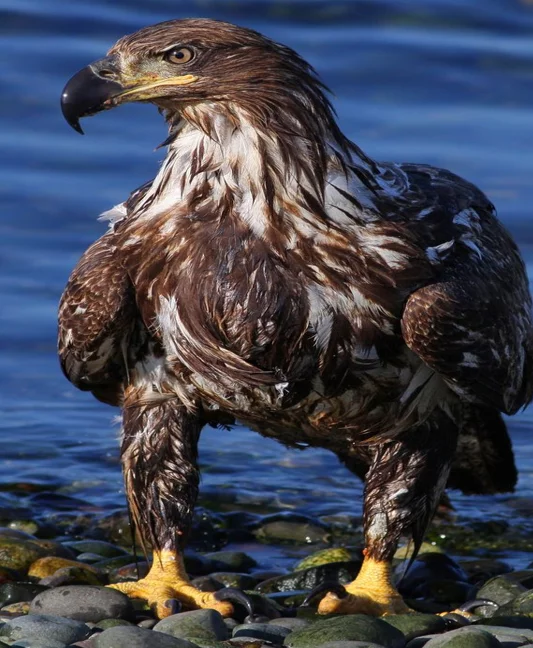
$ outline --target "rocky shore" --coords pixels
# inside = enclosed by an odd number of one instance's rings
[[[185,562],[194,584],[206,592],[233,586],[246,592],[253,602],[254,614],[236,604],[235,618],[224,619],[213,610],[181,611],[159,622],[143,601],[133,601],[105,585],[145,575],[148,566],[143,557],[136,559],[131,550],[132,540],[126,514],[121,512],[99,517],[90,514],[58,513],[46,518],[25,519],[4,513],[0,535],[0,645],[21,648],[253,648],[423,648],[511,648],[533,645],[533,566],[526,561],[532,545],[530,533],[499,522],[462,524],[442,522],[434,527],[416,562],[405,572],[409,547],[400,548],[395,559],[399,589],[415,613],[376,619],[362,615],[316,616],[316,600],[303,608],[302,603],[311,589],[325,581],[349,582],[357,574],[363,555],[356,543],[361,540],[360,522],[355,519],[318,519],[291,513],[260,515],[244,511],[213,512],[199,508]],[[522,552],[525,569],[515,570],[505,561],[505,547]],[[471,615],[439,615],[480,599],[472,604]],[[283,559],[268,559],[274,554]]]

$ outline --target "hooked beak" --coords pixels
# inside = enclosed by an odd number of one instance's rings
[[[123,102],[130,101],[149,101],[161,95],[161,88],[188,85],[198,80],[196,76],[190,74],[163,78],[153,74],[125,80],[116,56],[108,56],[91,64],[77,73],[67,82],[61,97],[61,106],[62,112],[68,124],[78,132],[84,134],[79,121],[83,117],[95,114],[104,110],[110,109]]]
[[[118,80],[120,76],[115,56],[110,56],[89,65],[81,70],[68,81],[61,96],[61,107],[63,115],[69,125],[81,134],[84,134],[78,119],[112,107],[111,99],[123,93],[124,87]]]

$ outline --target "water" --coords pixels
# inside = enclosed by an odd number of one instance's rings
[[[106,0],[0,0],[0,72],[2,79],[0,150],[2,208],[0,214],[0,485],[18,481],[62,488],[89,502],[95,511],[107,512],[124,505],[113,410],[74,389],[61,374],[55,352],[57,302],[68,275],[84,249],[105,230],[95,217],[154,175],[163,153],[153,149],[165,136],[165,127],[152,106],[127,106],[84,123],[86,137],[80,137],[64,123],[57,104],[64,83],[77,69],[102,56],[118,37],[152,22],[191,15],[224,19],[250,26],[296,49],[315,66],[336,95],[334,101],[343,130],[374,158],[424,162],[449,168],[481,186],[498,206],[501,218],[519,242],[530,269],[533,262],[533,227],[530,220],[533,201],[533,3],[516,0],[374,0],[342,2],[324,0],[262,1],[200,0],[193,2]],[[294,452],[238,427],[229,434],[206,429],[201,442],[204,497],[221,492],[240,508],[301,511],[318,515],[361,512],[361,485],[330,454],[322,451]],[[521,475],[516,495],[491,498],[453,496],[461,519],[497,517],[516,520],[533,496],[532,409],[509,421]]]

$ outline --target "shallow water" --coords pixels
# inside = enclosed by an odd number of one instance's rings
[[[0,154],[0,346],[0,483],[26,482],[61,487],[104,512],[124,505],[113,410],[74,389],[61,374],[55,352],[57,302],[69,273],[84,249],[105,230],[95,216],[127,197],[130,191],[154,175],[163,153],[153,149],[166,136],[163,123],[151,106],[128,106],[85,122],[86,137],[80,137],[64,123],[57,104],[64,83],[78,69],[102,55],[119,36],[155,21],[195,15],[224,19],[250,26],[296,49],[315,66],[335,95],[334,101],[343,130],[374,158],[424,162],[446,167],[478,184],[499,207],[500,217],[519,242],[529,267],[533,268],[533,228],[530,215],[533,202],[533,3],[516,0],[372,0],[348,2],[300,0],[290,2],[201,0],[194,2],[103,0],[0,0],[0,72],[2,83]],[[204,496],[228,497],[235,507],[253,510],[294,510],[320,515],[361,512],[361,485],[328,452],[290,450],[239,427],[229,432],[206,430],[201,441]],[[491,498],[453,496],[460,519],[499,517],[513,521],[533,512],[533,409],[529,409],[509,421],[521,475],[516,495]]]

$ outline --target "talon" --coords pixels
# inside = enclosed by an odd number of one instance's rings
[[[476,608],[486,606],[494,608],[496,610],[498,610],[500,606],[493,601],[486,599],[474,599],[476,600],[469,601],[463,604],[456,610],[458,613],[465,612],[470,612]]]
[[[219,601],[225,601],[234,602],[242,605],[246,610],[249,617],[254,617],[254,610],[251,598],[236,588],[226,587],[214,593],[214,598]]]
[[[347,597],[348,593],[343,585],[337,582],[329,581],[331,582],[325,581],[314,588],[305,598],[301,605],[303,607],[309,606],[312,600],[318,596],[325,593],[337,598],[338,599],[343,599]]]

